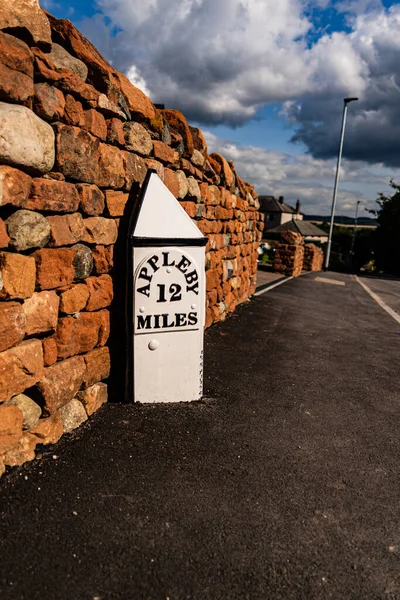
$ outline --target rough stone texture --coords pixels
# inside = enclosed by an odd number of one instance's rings
[[[188,194],[189,188],[188,181],[186,176],[184,172],[182,170],[178,170],[177,172],[176,170],[176,175],[178,182],[179,187],[178,196],[181,199],[186,198],[184,197]]]
[[[136,152],[144,156],[148,156],[151,152],[153,148],[153,143],[151,137],[149,133],[140,123],[133,122],[129,122],[124,125],[125,139],[126,148],[131,151]]]
[[[79,196],[77,190],[74,185],[63,181],[58,181],[51,179],[38,178],[33,180],[30,196],[25,205],[25,207],[31,210],[58,212],[76,212],[79,206]]]
[[[109,273],[113,267],[113,246],[104,246],[98,245],[93,248],[93,252],[94,270],[97,275]]]
[[[188,190],[187,194],[189,198],[193,199],[197,202],[201,202],[201,194],[198,182],[191,176],[187,178]]]
[[[16,302],[6,302],[8,303],[0,302],[0,352],[4,351],[18,343],[24,338],[25,332],[25,316],[21,304]]]
[[[18,254],[0,252],[0,299],[22,299],[29,298],[34,292],[36,275],[35,260],[31,257]]]
[[[21,412],[17,407],[5,405],[0,405],[0,455],[18,443],[22,436],[22,429],[23,417]]]
[[[77,314],[76,318],[72,317],[66,317],[59,319],[55,339],[57,344],[58,358],[63,359],[79,354],[85,353],[90,351],[99,345],[102,326],[102,316],[100,312],[90,313],[83,312]]]
[[[177,164],[179,160],[179,156],[178,152],[173,149],[165,143],[158,141],[153,141],[153,149],[154,157],[158,160],[167,164],[173,165]]]
[[[89,387],[100,381],[108,378],[110,374],[110,353],[108,348],[102,347],[103,348],[98,348],[86,354],[84,358],[86,366],[86,370],[84,378],[84,383],[85,387]]]
[[[301,243],[296,243],[299,242],[298,238],[293,238],[294,243],[290,244],[280,243],[276,244],[275,249],[273,268],[274,271],[280,272],[285,275],[291,277],[296,277],[300,276],[303,268],[304,252],[304,243],[301,235]],[[297,236],[299,234],[293,234]]]
[[[63,426],[60,413],[56,413],[48,418],[40,419],[36,426],[31,429],[30,433],[38,438],[38,443],[44,445],[53,444],[57,443],[63,434]]]
[[[23,32],[30,44],[41,47],[46,50],[51,49],[51,33],[49,21],[39,5],[39,0],[2,0],[0,7],[0,29],[5,29],[18,35]]]
[[[106,121],[103,115],[99,112],[93,109],[91,109],[84,112],[84,127],[94,135],[102,140],[107,140],[107,126]]]
[[[71,95],[67,94],[65,98],[65,113],[64,118],[65,122],[69,125],[75,126],[79,126],[83,127],[85,124],[85,117],[83,107],[81,102],[77,100]]]
[[[25,316],[26,324],[25,326],[27,335],[32,335],[55,330],[57,323],[60,299],[55,291],[44,291],[42,292],[34,293],[32,297],[26,300],[23,305],[23,311]]]
[[[28,47],[24,42],[4,33],[0,32],[0,100],[10,102],[25,103],[32,97],[34,92],[33,81],[33,57]]]
[[[0,402],[6,401],[11,397],[22,392],[39,381],[43,374],[43,358],[42,345],[39,340],[28,340],[10,349],[0,353]]]
[[[33,254],[36,264],[37,280],[37,284],[40,289],[54,289],[72,283],[75,276],[75,271],[73,263],[75,256],[75,251],[72,249],[50,249],[46,248],[37,251]]]
[[[107,385],[103,383],[97,383],[76,395],[77,397],[84,407],[88,415],[90,416],[100,408],[103,404],[107,402],[108,394]]]
[[[68,433],[71,432],[78,427],[87,420],[87,414],[81,402],[77,399],[73,399],[66,405],[60,409],[60,414],[63,426],[64,433]]]
[[[53,414],[60,408],[68,403],[73,398],[81,387],[86,370],[84,358],[77,356],[57,363],[45,369],[42,377],[37,385],[37,389],[41,396],[44,409],[47,414]]]
[[[27,210],[18,210],[6,220],[7,231],[10,239],[10,245],[19,252],[34,248],[41,248],[46,245],[50,238],[50,225],[44,216],[39,213]]]
[[[156,116],[155,108],[147,96],[130,82],[126,76],[120,73],[116,73],[116,75],[120,88],[126,99],[128,106],[133,118],[136,116],[144,120],[151,122]]]
[[[184,146],[183,156],[190,159],[193,155],[194,149],[192,134],[185,118],[179,111],[170,109],[166,109],[161,111],[163,116],[169,124],[170,128],[176,131],[182,138]]]
[[[108,190],[105,195],[106,199],[106,203],[109,215],[113,217],[120,217],[124,215],[125,206],[128,200],[129,194],[119,191],[112,190]]]
[[[25,107],[0,102],[0,161],[13,166],[22,166],[33,172],[45,173],[52,170],[55,160],[55,138],[53,130],[50,125],[41,119],[33,112]]]
[[[80,199],[80,207],[82,211],[86,214],[90,216],[97,216],[101,214],[104,210],[105,204],[105,200],[103,192],[95,185],[85,184],[77,184],[76,188],[78,192]]]
[[[47,217],[47,221],[51,229],[51,241],[50,245],[55,247],[72,245],[75,244],[81,240],[85,232],[84,221],[80,213],[74,213],[65,215]]]
[[[21,411],[23,419],[22,428],[24,430],[28,430],[35,426],[38,422],[40,418],[41,414],[41,409],[31,398],[24,394],[18,394],[10,399],[4,404],[7,406],[15,406]]]
[[[90,277],[86,280],[86,284],[89,291],[89,300],[85,308],[89,311],[93,311],[108,307],[111,303],[113,298],[113,283],[111,277],[105,274],[98,277]]]
[[[53,43],[52,45],[52,49],[48,56],[56,66],[56,67],[60,69],[64,68],[68,69],[80,77],[84,81],[86,81],[88,74],[88,69],[86,65],[80,60],[74,57],[69,53],[61,46],[59,44]]]
[[[324,251],[319,247],[311,243],[309,243],[304,246],[305,251],[304,258],[303,269],[309,271],[318,271],[322,270],[323,266],[324,258]]]
[[[89,247],[88,247],[83,244],[76,244],[72,249],[74,250],[75,254],[73,261],[73,265],[75,274],[75,279],[85,279],[91,275],[93,268],[93,257],[92,252]]]
[[[179,198],[180,187],[178,179],[175,172],[169,168],[165,168],[164,171],[164,182],[167,187],[172,194],[173,194],[175,198]]]
[[[147,171],[147,167],[145,162],[143,158],[132,153],[124,151],[123,154],[125,172],[124,189],[130,190],[133,184],[136,183],[142,184],[145,179]]]
[[[94,244],[103,245],[108,245],[113,244],[116,242],[118,231],[115,221],[112,219],[108,219],[101,217],[93,217],[84,220],[86,231],[83,237],[83,241]]]
[[[25,462],[33,460],[35,457],[35,450],[37,443],[37,438],[26,431],[16,445],[11,448],[5,453],[4,458],[4,463],[8,466],[18,466],[24,464]]]
[[[68,314],[73,314],[79,312],[85,308],[89,297],[89,291],[88,286],[82,283],[83,284],[77,284],[73,286],[69,289],[61,294],[61,298],[60,307],[61,312]]]
[[[0,165],[0,206],[8,204],[18,207],[24,207],[27,201],[30,191],[32,180],[30,176],[19,170],[6,165]]]
[[[34,110],[39,117],[47,121],[59,120],[59,119],[63,118],[65,109],[65,99],[63,93],[57,88],[46,83],[39,83],[35,85]]]
[[[53,365],[57,360],[57,345],[55,340],[53,337],[49,337],[42,340],[43,355],[44,361],[44,366],[47,367]]]
[[[107,140],[109,143],[114,144],[121,146],[125,146],[125,134],[124,130],[123,123],[120,119],[113,118],[108,121],[107,126]]]

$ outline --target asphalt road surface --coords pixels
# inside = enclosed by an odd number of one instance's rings
[[[399,375],[400,325],[384,312],[351,276],[324,273],[323,278],[340,280],[345,286],[315,280],[318,275],[310,274],[288,282],[246,304],[228,321],[206,333],[206,399],[198,404],[164,406],[108,405],[90,422],[53,449],[44,449],[43,458],[11,474],[0,485],[0,600],[22,599],[233,600],[317,599],[398,600],[400,596],[400,443],[399,430],[400,384]]]
[[[359,277],[370,289],[370,290],[378,295],[389,307],[400,315],[400,279],[391,278],[365,277]]]

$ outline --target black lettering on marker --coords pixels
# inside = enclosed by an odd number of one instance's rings
[[[157,255],[153,255],[150,259],[149,258],[147,262],[153,269],[154,274],[159,268],[157,265],[159,258]]]
[[[150,297],[150,285],[148,285],[137,289],[138,293],[140,293],[148,297]]]
[[[138,330],[143,329],[151,329],[151,315],[147,315],[145,318],[143,315],[138,315],[138,319],[137,328]]]
[[[160,323],[160,316],[162,315],[154,315],[154,329],[157,329],[161,328]]]
[[[193,312],[190,312],[188,315],[188,325],[196,325],[198,322],[198,318],[197,313]]]
[[[191,261],[184,256],[183,255],[180,261],[176,266],[178,270],[179,270],[184,274],[189,266],[191,265]]]
[[[162,252],[163,256],[163,262],[162,266],[165,267],[171,266],[175,266],[175,261],[173,260],[170,264],[169,259],[169,252]]]
[[[175,326],[177,327],[186,326],[187,324],[186,318],[186,314],[182,313],[175,313]]]
[[[152,276],[149,276],[146,267],[143,267],[140,271],[139,275],[139,279],[144,279],[150,282],[151,282],[152,278]]]
[[[175,322],[173,321],[172,323],[168,323],[168,319],[169,315],[167,314],[161,314],[163,322],[162,327],[165,328],[171,328],[175,326]]]

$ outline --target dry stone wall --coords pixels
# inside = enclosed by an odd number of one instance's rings
[[[281,232],[281,237],[282,241],[275,245],[275,250],[273,268],[274,271],[279,272],[286,276],[292,277],[296,277],[300,276],[303,268],[304,252],[304,242],[302,236],[297,233],[289,231]]]
[[[62,435],[80,425],[107,400],[108,382],[118,379],[116,370],[108,380],[113,363],[124,363],[118,349],[123,346],[124,314],[125,245],[130,213],[148,169],[153,168],[206,236],[207,326],[224,318],[255,291],[257,248],[262,235],[263,219],[253,187],[241,180],[232,164],[216,153],[209,156],[202,132],[189,126],[182,114],[172,109],[157,110],[146,96],[106,62],[97,51],[68,21],[59,21],[41,9],[36,0],[3,0],[0,7],[0,475],[7,465],[19,465],[34,457],[37,446],[57,442]]]
[[[314,244],[310,243],[306,244],[305,243],[304,264],[303,268],[307,271],[318,271],[322,270],[323,266],[324,257],[324,253],[322,249]]]

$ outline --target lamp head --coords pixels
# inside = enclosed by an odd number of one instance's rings
[[[360,99],[357,97],[346,97],[348,98],[344,98],[344,103],[347,104],[354,101],[358,101]]]

